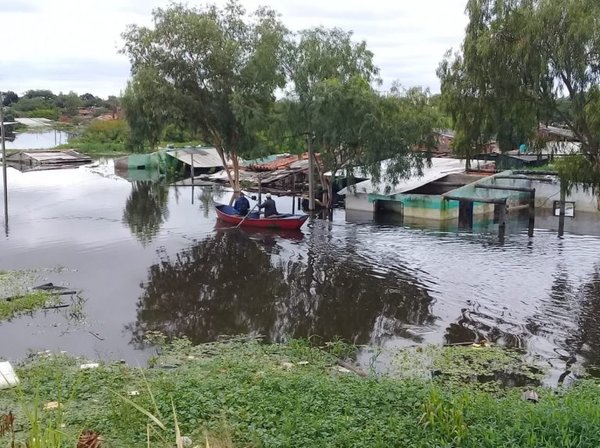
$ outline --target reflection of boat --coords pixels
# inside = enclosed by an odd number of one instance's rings
[[[294,241],[301,241],[304,237],[304,233],[298,229],[289,230],[268,228],[245,227],[243,232],[253,239],[267,239],[276,237]],[[231,224],[218,220],[215,225],[215,230],[220,231],[224,231],[236,227]]]
[[[217,215],[220,220],[227,223],[238,225],[245,227],[250,227],[268,229],[297,230],[301,227],[308,218],[308,215],[302,215],[280,214],[275,217],[263,218],[259,218],[259,213],[250,213],[247,218],[239,215],[233,207],[223,204],[216,204]]]

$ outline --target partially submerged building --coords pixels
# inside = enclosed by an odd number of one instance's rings
[[[202,174],[209,174],[217,172],[223,169],[223,163],[216,149],[212,147],[186,147],[182,148],[165,148],[149,154],[133,154],[119,158],[115,160],[115,169],[120,176],[127,178],[133,178],[137,176],[136,171],[143,170],[154,171],[162,175],[179,173],[183,174],[187,173],[191,175]]]
[[[461,227],[474,228],[474,221],[496,223],[504,229],[508,212],[523,209],[529,210],[529,231],[532,236],[535,216],[559,216],[560,183],[557,176],[528,170],[508,170],[492,174],[465,173],[463,160],[434,158],[430,166],[424,169],[421,176],[414,170],[411,176],[395,184],[383,181],[378,183],[369,180],[357,183],[340,191],[346,198],[345,203],[347,215],[364,219],[367,212],[371,217],[379,214],[392,213],[412,223],[427,221],[431,224],[455,221]],[[566,217],[573,217],[579,213],[600,217],[598,197],[590,192],[575,189],[566,199]]]
[[[430,166],[425,166],[421,175],[415,169],[408,178],[402,179],[396,185],[384,180],[377,182],[366,180],[339,190],[338,195],[345,195],[345,210],[377,213],[386,212],[394,212],[406,217],[435,220],[445,220],[458,217],[458,204],[445,201],[442,195],[483,178],[485,176],[465,173],[465,162],[459,159],[443,158],[432,158]]]
[[[7,164],[21,171],[32,171],[54,169],[69,167],[73,167],[89,163],[93,160],[89,156],[82,154],[74,150],[68,150],[19,151],[6,157]]]

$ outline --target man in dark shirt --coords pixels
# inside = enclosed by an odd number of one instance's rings
[[[234,207],[238,213],[238,214],[243,216],[247,215],[250,207],[249,201],[248,200],[242,191],[239,196],[236,200],[234,204]]]
[[[278,213],[276,207],[275,201],[271,198],[271,194],[267,192],[266,196],[266,200],[263,203],[259,205],[259,208],[263,209],[264,207],[264,216],[265,218],[273,215],[277,215]]]

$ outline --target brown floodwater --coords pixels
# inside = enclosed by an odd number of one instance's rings
[[[186,336],[195,342],[213,341],[222,335],[259,334],[271,341],[314,336],[327,341],[338,337],[366,347],[358,357],[366,366],[376,353],[378,367],[385,370],[387,349],[426,343],[460,343],[486,338],[496,343],[523,349],[549,369],[551,383],[583,367],[594,373],[600,364],[600,237],[568,233],[561,240],[553,230],[536,229],[534,238],[527,238],[527,220],[512,218],[505,243],[500,243],[492,227],[469,233],[450,227],[436,229],[398,224],[392,221],[346,220],[344,210],[336,210],[333,222],[315,220],[298,232],[227,230],[217,223],[213,207],[214,201],[229,201],[230,192],[208,188],[175,187],[147,181],[130,182],[114,175],[111,160],[75,169],[21,173],[9,167],[9,230],[0,234],[0,269],[34,270],[40,283],[49,281],[78,290],[85,301],[76,316],[68,310],[42,311],[0,323],[0,358],[21,359],[31,350],[62,350],[89,357],[144,363],[150,350],[143,344],[144,334],[153,329],[171,336]],[[291,198],[278,198],[279,211],[291,211]]]

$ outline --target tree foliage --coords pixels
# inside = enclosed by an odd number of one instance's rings
[[[582,145],[582,153],[589,163],[578,164],[600,172],[600,123],[597,118],[600,102],[597,88],[600,76],[600,3],[596,0],[469,0],[467,7],[469,22],[460,53],[445,58],[438,71],[441,80],[444,103],[454,119],[460,143],[469,142],[474,146],[476,141],[489,135],[496,135],[502,150],[514,147],[515,143],[536,131],[539,121],[555,120],[571,129]],[[588,177],[591,181],[598,176],[589,172]],[[580,173],[571,173],[581,179]]]
[[[73,116],[77,114],[79,108],[83,106],[83,102],[79,96],[74,92],[71,91],[67,94],[59,93],[55,99],[54,103],[56,107],[62,110],[65,115],[69,116]]]
[[[234,169],[233,175],[228,170],[229,180],[235,190],[239,190],[238,157],[252,152],[259,143],[258,132],[264,125],[268,113],[274,101],[275,89],[284,87],[285,79],[281,61],[284,55],[286,30],[273,10],[261,7],[250,17],[239,3],[230,0],[223,9],[213,6],[195,8],[174,4],[165,9],[159,8],[154,11],[154,26],[150,28],[132,25],[124,34],[125,44],[124,52],[131,58],[133,76],[150,67],[157,72],[158,77],[171,86],[173,93],[169,99],[171,105],[178,113],[178,117],[196,130],[219,151],[224,163],[227,157],[231,159]]]
[[[351,173],[359,166],[377,177],[385,175],[395,182],[415,166],[421,167],[424,160],[413,151],[416,146],[425,146],[431,135],[433,121],[425,119],[430,108],[428,92],[417,89],[405,91],[396,86],[389,95],[382,95],[374,89],[380,82],[378,75],[379,71],[373,61],[373,54],[367,47],[365,42],[353,42],[352,33],[337,29],[314,28],[302,32],[288,62],[290,85],[286,97],[279,110],[281,116],[286,116],[290,135],[309,137],[320,157],[317,161],[317,167],[326,193],[324,203],[331,206],[332,184],[338,171],[342,168]],[[381,174],[381,162],[388,158],[388,172]],[[324,176],[327,171],[332,173],[331,177]]]
[[[144,68],[139,70],[127,86],[123,95],[122,102],[125,112],[125,117],[130,129],[129,145],[135,150],[142,151],[146,142],[153,150],[160,141],[171,116],[170,112],[169,101],[172,92],[169,84],[164,81],[153,68]]]

